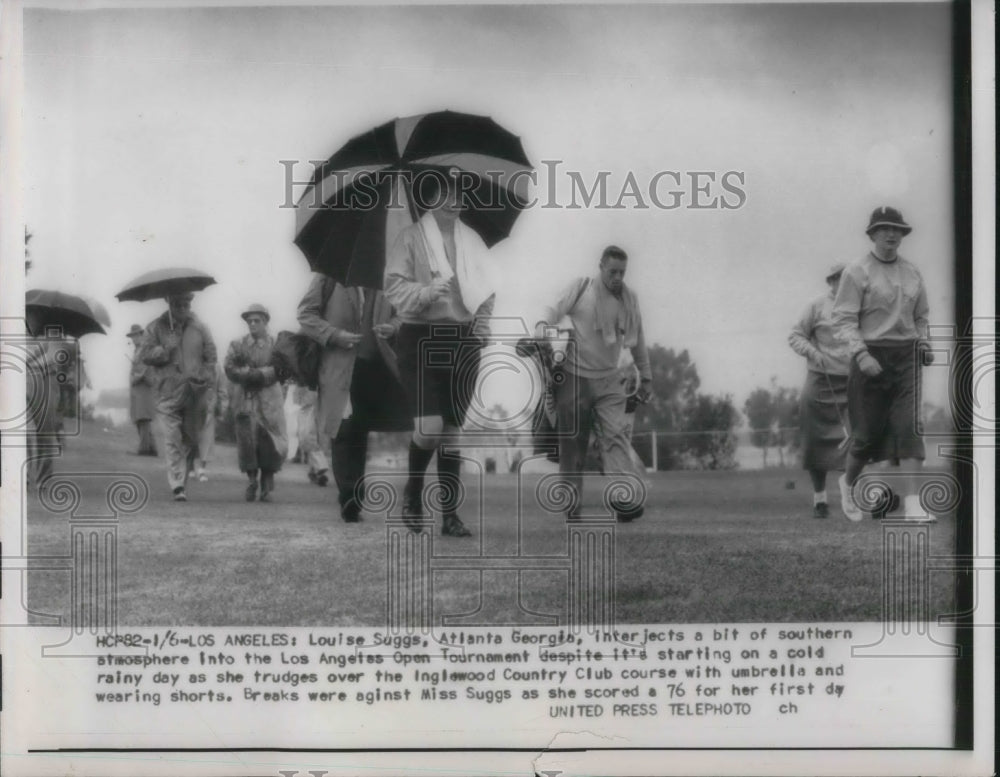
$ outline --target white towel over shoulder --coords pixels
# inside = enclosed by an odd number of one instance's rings
[[[479,308],[494,292],[493,285],[489,277],[485,256],[488,249],[477,233],[459,220],[455,224],[456,265],[454,271],[447,258],[442,235],[433,214],[428,211],[419,222],[432,272],[446,281],[456,276],[463,303],[469,312],[475,314]]]

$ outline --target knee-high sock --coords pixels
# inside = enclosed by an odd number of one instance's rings
[[[435,452],[433,448],[427,449],[421,447],[411,441],[409,448],[408,460],[409,464],[409,475],[406,487],[406,496],[414,498],[419,497],[423,489],[425,472]]]
[[[439,478],[442,482],[442,511],[445,515],[454,514],[457,509],[460,484],[461,463],[462,459],[454,452],[445,453],[444,448],[438,448],[438,470]]]

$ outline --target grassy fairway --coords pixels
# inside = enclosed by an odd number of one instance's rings
[[[246,503],[232,447],[219,446],[209,483],[191,483],[189,503],[172,502],[161,461],[131,455],[136,440],[130,430],[105,430],[89,424],[56,463],[56,473],[135,473],[149,484],[149,502],[138,513],[121,517],[118,533],[119,625],[272,626],[383,625],[386,602],[386,526],[381,516],[368,513],[363,524],[343,524],[335,506],[335,489],[309,485],[302,466],[288,465],[279,475],[273,504]],[[831,478],[831,519],[814,521],[806,473],[790,470],[763,471],[658,473],[651,478],[649,505],[641,521],[615,527],[616,619],[621,623],[879,620],[882,611],[882,528],[876,520],[852,525],[841,516]],[[481,489],[475,477],[465,476],[471,506],[462,511],[475,536],[457,540],[434,535],[432,553],[440,556],[567,555],[567,524],[537,507],[533,491],[539,476],[487,476]],[[532,623],[524,610],[557,616],[565,611],[566,566],[553,561],[552,569],[512,573],[445,570],[433,573],[435,618],[480,610],[468,623]],[[68,516],[50,514],[31,498],[28,508],[28,545],[31,555],[69,554]],[[37,570],[28,574],[28,601],[32,611],[69,617],[69,573]],[[930,616],[953,612],[954,579],[949,573],[930,573]],[[946,515],[930,529],[930,556],[948,556],[954,544],[954,515]],[[85,501],[103,498],[100,478],[80,481]],[[590,512],[599,511],[600,487],[595,476],[586,486]],[[386,478],[400,488],[403,475],[393,472]]]

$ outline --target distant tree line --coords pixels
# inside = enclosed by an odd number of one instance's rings
[[[762,451],[762,465],[767,468],[767,457],[769,449],[774,448],[779,455],[779,466],[785,467],[785,451],[797,451],[800,447],[800,406],[801,400],[799,390],[778,386],[775,378],[772,376],[770,389],[758,387],[748,396],[743,409],[748,421],[751,443]]]
[[[732,469],[737,466],[735,456],[737,442],[735,432],[742,420],[730,394],[710,395],[699,392],[700,378],[687,350],[677,351],[653,344],[648,350],[652,375],[653,399],[637,410],[633,446],[648,467],[653,461],[652,445],[656,445],[656,465],[659,470],[684,469]]]

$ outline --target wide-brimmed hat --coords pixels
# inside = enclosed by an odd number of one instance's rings
[[[168,295],[165,299],[168,301],[168,304],[173,300],[185,301],[190,302],[194,299],[194,292],[182,292]]]
[[[836,262],[831,264],[825,276],[825,280],[829,281],[829,280],[841,275],[846,268],[846,264],[843,262]]]
[[[131,328],[127,334],[127,337],[144,336],[145,330],[140,326],[134,323]]]
[[[903,231],[904,236],[908,234],[912,231],[912,227],[906,223],[900,211],[888,206],[882,206],[874,210],[871,215],[869,224],[866,229],[866,234],[870,235],[873,230],[881,226],[891,226],[899,228]]]
[[[263,316],[267,323],[270,319],[270,315],[267,309],[261,304],[253,303],[245,311],[241,313],[241,317],[246,321],[250,315],[258,314]]]

